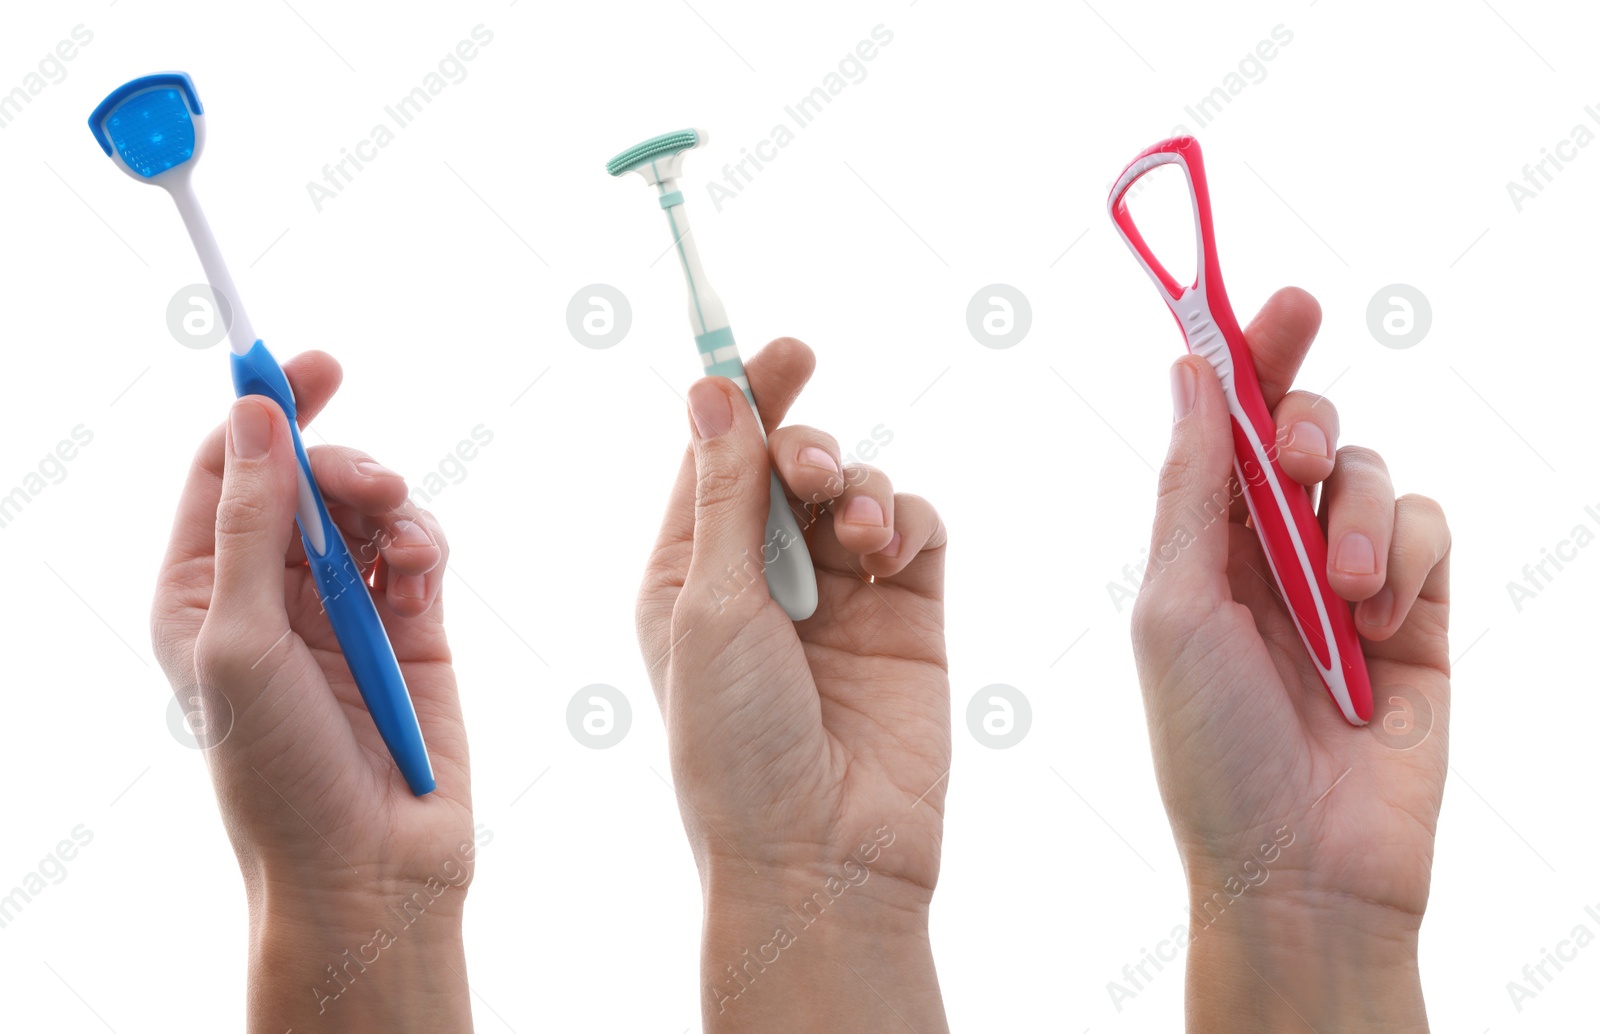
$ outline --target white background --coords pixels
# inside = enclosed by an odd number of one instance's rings
[[[948,620],[956,742],[933,942],[955,1030],[1170,1032],[1181,1025],[1181,966],[1116,1010],[1105,986],[1186,916],[1184,885],[1153,778],[1123,608],[1105,588],[1142,555],[1169,424],[1168,365],[1182,347],[1168,314],[1104,216],[1104,187],[1134,153],[1185,125],[1206,147],[1224,269],[1242,320],[1278,285],[1304,285],[1322,300],[1325,326],[1300,381],[1339,405],[1345,439],[1381,449],[1400,488],[1441,499],[1455,531],[1452,759],[1420,963],[1437,1031],[1573,1031],[1594,1024],[1600,947],[1589,948],[1519,1014],[1505,988],[1600,903],[1592,802],[1597,705],[1592,661],[1600,548],[1585,552],[1518,612],[1506,584],[1594,515],[1595,252],[1600,146],[1590,146],[1519,212],[1505,189],[1600,103],[1595,16],[1574,4],[1233,3],[733,3],[357,5],[307,1],[227,5],[129,0],[8,6],[0,36],[0,91],[18,84],[78,24],[94,39],[0,134],[0,323],[7,361],[0,493],[11,490],[79,423],[94,440],[0,535],[5,574],[6,816],[0,839],[0,888],[10,888],[80,822],[94,840],[0,936],[0,993],[15,1030],[230,1030],[243,1009],[245,901],[200,758],[167,732],[168,691],[147,644],[147,604],[174,502],[194,446],[230,404],[225,348],[181,348],[164,322],[168,299],[202,275],[168,199],[118,173],[88,135],[86,114],[117,83],[162,68],[190,71],[208,108],[210,139],[196,183],[258,331],[281,357],[318,346],[343,361],[347,383],[309,438],[359,446],[418,482],[480,423],[494,440],[433,503],[455,547],[446,598],[472,744],[478,820],[494,832],[481,854],[466,930],[479,1029],[676,1031],[697,1028],[698,885],[665,775],[665,739],[633,640],[633,591],[685,438],[681,393],[698,373],[662,217],[644,185],[604,175],[603,161],[639,139],[690,124],[710,128],[713,146],[688,158],[685,187],[702,252],[747,352],[783,333],[815,346],[819,373],[792,416],[853,443],[882,423],[894,434],[877,463],[939,506],[951,530]],[[305,190],[480,23],[494,41],[342,194],[316,211]],[[741,194],[715,211],[704,189],[881,23],[894,40]],[[979,746],[960,720],[973,693],[992,682],[1018,686],[1033,703],[1032,732],[1009,751]],[[609,751],[579,745],[563,717],[572,693],[591,682],[618,686],[635,709],[631,733]],[[982,348],[966,330],[967,302],[989,283],[1013,284],[1032,301],[1032,328],[1015,348]],[[1368,300],[1390,283],[1414,284],[1432,302],[1432,330],[1406,351],[1382,347],[1366,329]],[[568,299],[598,281],[631,299],[632,332],[609,351],[582,347],[566,329]],[[1209,126],[1184,114],[1280,24],[1294,37]]]

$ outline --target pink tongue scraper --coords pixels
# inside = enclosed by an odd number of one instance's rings
[[[1235,446],[1235,470],[1269,566],[1306,649],[1330,695],[1351,725],[1366,725],[1373,713],[1372,689],[1350,605],[1331,590],[1326,576],[1329,549],[1306,488],[1286,477],[1277,460],[1275,424],[1262,395],[1251,354],[1227,298],[1218,263],[1208,191],[1199,143],[1190,136],[1164,140],[1139,154],[1118,177],[1108,199],[1109,214],[1125,240],[1160,291],[1184,335],[1189,351],[1207,360],[1217,374],[1228,403]],[[1181,286],[1156,258],[1133,222],[1124,197],[1133,184],[1152,169],[1168,164],[1182,168],[1189,186],[1197,238],[1196,282]]]

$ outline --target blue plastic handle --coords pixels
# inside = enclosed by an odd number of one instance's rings
[[[301,521],[301,533],[312,574],[328,618],[363,699],[382,738],[413,794],[420,797],[433,791],[437,786],[419,723],[395,655],[365,582],[328,510],[313,476],[298,430],[293,392],[278,363],[259,339],[246,355],[231,354],[233,379],[238,397],[258,395],[273,399],[288,416],[295,451],[317,509],[326,550],[319,554]]]

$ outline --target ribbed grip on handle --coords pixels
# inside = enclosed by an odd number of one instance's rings
[[[1252,356],[1227,297],[1218,262],[1208,189],[1199,144],[1190,136],[1161,141],[1136,157],[1116,180],[1108,200],[1108,212],[1122,236],[1156,286],[1182,330],[1190,351],[1206,360],[1216,372],[1230,409],[1235,450],[1235,469],[1268,564],[1309,655],[1327,689],[1348,721],[1359,726],[1372,718],[1373,706],[1370,680],[1350,604],[1333,592],[1327,579],[1328,545],[1305,488],[1287,478],[1278,463],[1275,425],[1260,389]],[[1180,284],[1157,258],[1135,225],[1125,200],[1130,186],[1152,169],[1173,164],[1183,171],[1188,184],[1196,228],[1196,278],[1191,284]]]

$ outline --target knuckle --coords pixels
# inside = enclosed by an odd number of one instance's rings
[[[1415,511],[1430,522],[1448,528],[1447,519],[1442,505],[1429,496],[1413,493],[1408,493],[1400,498],[1399,502],[1405,505],[1409,509]]]
[[[882,485],[886,491],[892,491],[892,485],[887,476],[880,469],[868,464],[852,463],[844,468],[844,477],[846,486],[860,490],[869,485]]]
[[[1388,476],[1388,468],[1380,453],[1369,447],[1354,445],[1347,445],[1339,448],[1337,455],[1338,465],[1354,471],[1378,473]]]
[[[689,646],[697,636],[710,630],[731,601],[738,599],[739,593],[728,591],[725,595],[714,586],[687,586],[674,603],[669,622],[669,654],[675,654]]]
[[[1198,478],[1197,461],[1190,455],[1180,453],[1168,457],[1158,473],[1157,484],[1157,512],[1164,512],[1179,499],[1187,494]]]
[[[241,641],[234,629],[222,622],[208,619],[202,627],[194,642],[194,668],[203,681],[216,684],[231,684],[250,664],[242,656]]]
[[[424,527],[432,538],[441,555],[441,562],[448,557],[450,549],[447,537],[444,531],[442,523],[431,511],[423,510],[418,510],[416,519],[419,524]]]
[[[268,519],[268,506],[245,491],[223,495],[217,507],[215,527],[217,538],[221,540],[254,534],[264,527]]]
[[[840,451],[837,439],[827,432],[812,428],[807,428],[804,435],[800,437],[800,449],[809,446],[818,447],[831,454],[837,456]]]
[[[924,497],[911,493],[895,493],[893,500],[897,525],[907,521],[923,521],[930,525],[938,525],[942,520],[936,508]]]
[[[1437,541],[1432,550],[1439,558],[1449,553],[1453,541],[1452,534],[1444,509],[1440,503],[1428,496],[1412,493],[1401,497],[1397,502],[1402,511],[1423,525],[1424,529],[1433,531]]]
[[[743,479],[738,471],[723,465],[707,465],[698,472],[696,487],[697,520],[704,511],[723,508],[739,498],[743,491]]]
[[[1160,592],[1158,580],[1142,586],[1135,600],[1131,615],[1131,631],[1135,648],[1142,652],[1150,646],[1172,639],[1175,633],[1187,625],[1181,606],[1167,594]]]
[[[1309,392],[1302,393],[1303,411],[1300,417],[1326,429],[1334,440],[1338,439],[1341,427],[1338,410],[1335,404],[1324,396]]]
[[[169,672],[192,663],[191,653],[193,645],[186,633],[165,617],[152,616],[150,632],[152,649],[163,670]]]

